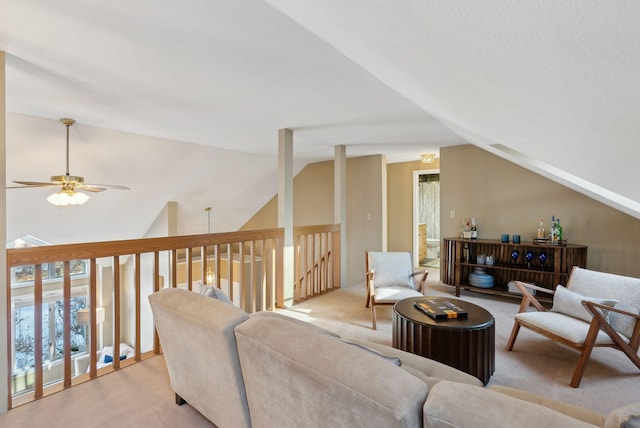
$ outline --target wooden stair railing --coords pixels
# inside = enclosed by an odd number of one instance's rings
[[[9,386],[8,408],[34,400],[137,362],[160,352],[160,343],[156,331],[142,331],[142,310],[147,304],[143,289],[157,291],[161,288],[181,286],[191,290],[195,281],[206,282],[207,267],[212,265],[214,276],[213,283],[220,287],[226,283],[226,289],[232,301],[248,312],[273,309],[284,306],[282,285],[283,229],[261,230],[156,238],[7,249],[7,307],[12,309],[12,267],[34,266],[33,294],[34,310],[34,386],[25,393],[12,395],[13,387],[13,310],[7,310]],[[295,302],[340,287],[340,225],[294,227],[296,247],[294,264],[296,271]],[[63,308],[63,378],[45,382],[43,370],[43,298],[45,291],[42,276],[42,264],[60,263],[64,264],[61,282]],[[88,350],[90,359],[88,373],[72,375],[71,334],[71,315],[72,281],[70,263],[76,260],[88,260],[88,307],[89,311]],[[112,267],[112,290],[109,314],[113,332],[111,339],[114,355],[120,355],[120,343],[129,341],[136,351],[132,360],[114,358],[111,365],[97,369],[98,329],[90,326],[97,326],[98,288],[98,265],[103,266],[110,262]],[[150,338],[151,350],[142,350],[142,336]],[[133,327],[133,337],[121,333],[124,327]],[[127,314],[134,319],[125,325],[122,320]]]

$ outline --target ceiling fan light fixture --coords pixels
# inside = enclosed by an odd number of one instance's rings
[[[64,189],[59,192],[53,194],[48,197],[47,201],[54,205],[59,207],[63,206],[74,205],[82,205],[88,201],[89,196],[81,192],[77,192],[72,189]]]

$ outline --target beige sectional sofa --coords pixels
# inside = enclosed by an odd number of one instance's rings
[[[219,427],[366,427],[533,427],[548,426],[581,427],[605,426],[605,417],[589,411],[508,388],[486,389],[475,377],[439,363],[383,345],[345,339],[311,324],[269,312],[261,312],[250,316],[235,306],[185,290],[163,289],[149,298],[177,404],[188,403]],[[614,412],[607,419],[608,426],[618,426],[640,412],[640,408],[631,406]]]

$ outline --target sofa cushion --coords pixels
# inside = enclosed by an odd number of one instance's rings
[[[302,325],[275,317],[253,317],[235,328],[241,365],[253,427],[345,426],[375,426],[396,427],[419,426],[422,418],[422,407],[428,391],[425,383],[394,365],[368,352],[346,343],[335,337],[313,331]]]
[[[425,428],[483,427],[502,428],[529,428],[552,427],[575,428],[594,428],[591,424],[538,404],[521,400],[489,389],[450,381],[441,381],[432,387],[425,403],[423,410]]]
[[[430,388],[438,382],[442,380],[446,380],[469,384],[476,386],[482,386],[482,382],[474,376],[439,362],[385,345],[358,339],[350,339],[351,342],[360,344],[376,351],[388,357],[395,357],[400,360],[402,369],[420,379]]]
[[[277,312],[267,311],[261,311],[253,313],[249,316],[254,317],[272,317],[277,318],[284,319],[290,322],[298,324],[305,327],[313,330],[319,333],[332,336],[339,338],[339,335],[329,330],[323,328],[317,325],[282,314]]]
[[[382,352],[371,347],[370,344],[366,344],[354,342],[346,339],[339,339],[346,343],[350,345],[355,346],[380,358],[393,364],[401,367],[402,363],[399,357],[391,355],[386,354]]]
[[[569,404],[565,402],[542,396],[526,391],[499,385],[491,385],[488,388],[494,391],[522,400],[541,405],[548,408],[558,411],[564,414],[599,427],[603,426],[605,418],[602,414],[580,407]]]
[[[609,306],[614,306],[618,301],[614,299],[606,299],[590,297],[581,295],[570,290],[561,285],[557,285],[553,299],[553,304],[551,311],[560,313],[589,322],[591,322],[593,315],[582,305],[581,301],[587,301],[601,304]]]

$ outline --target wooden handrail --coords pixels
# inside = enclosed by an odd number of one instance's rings
[[[212,262],[216,286],[220,288],[225,282],[230,299],[248,312],[273,309],[283,306],[283,251],[284,229],[270,229],[158,238],[126,240],[7,249],[7,307],[12,308],[11,269],[23,266],[34,266],[33,296],[34,308],[34,380],[32,393],[12,396],[13,368],[13,310],[7,314],[8,328],[9,408],[47,395],[129,365],[161,351],[161,345],[156,332],[142,331],[142,305],[147,305],[145,293],[158,291],[162,287],[183,286],[191,291],[193,281],[201,280],[205,284],[206,266]],[[293,263],[313,272],[304,279],[296,280],[295,289],[304,291],[294,293],[294,302],[340,287],[340,232],[339,225],[294,227],[297,250],[295,254],[303,255]],[[87,286],[89,317],[88,340],[89,374],[72,373],[71,338],[71,309],[72,290],[71,261],[88,260]],[[43,370],[43,298],[45,291],[52,287],[58,290],[57,282],[62,290],[63,310],[63,353],[62,360],[64,375],[53,384],[45,378]],[[98,287],[98,264],[102,259],[112,266],[112,282],[105,284],[100,280],[102,294],[112,286],[111,296],[108,309],[113,333],[105,342],[113,344],[113,363],[98,370],[97,357],[99,336],[97,327]],[[42,264],[60,263],[64,266],[62,279],[43,285]],[[134,347],[134,359],[121,362],[119,358],[122,339]],[[150,338],[150,353],[142,349],[143,337]],[[152,259],[142,258],[145,254],[153,255]],[[128,315],[128,325],[121,322]],[[50,338],[54,346],[56,338]]]

